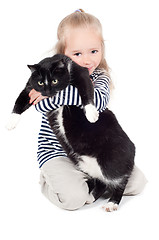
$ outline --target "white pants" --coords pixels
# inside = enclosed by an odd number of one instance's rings
[[[90,203],[94,201],[94,198],[92,194],[89,194],[89,190],[88,186],[86,182],[85,174],[75,168],[74,164],[66,157],[58,157],[48,161],[42,166],[41,171],[40,179],[41,189],[42,193],[53,203],[57,206],[61,208],[69,210],[73,210],[77,209],[81,207],[86,203]],[[147,181],[143,173],[135,166],[126,188],[123,195],[136,195],[142,191]]]

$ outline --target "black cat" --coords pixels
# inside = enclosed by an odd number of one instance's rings
[[[30,99],[29,96],[29,92],[33,89],[39,92],[44,96],[50,97],[56,95],[57,92],[66,88],[70,84],[78,88],[79,93],[81,97],[87,119],[91,122],[97,121],[98,117],[98,113],[94,105],[94,100],[93,102],[94,94],[93,88],[88,73],[88,69],[80,66],[74,62],[68,57],[60,54],[57,54],[50,58],[46,58],[37,64],[33,65],[28,65],[32,73],[24,89],[20,94],[15,103],[12,113],[11,117],[8,122],[6,126],[9,130],[15,128],[18,123],[20,119],[20,115],[33,104],[29,103]]]
[[[66,88],[70,84],[77,87],[83,103],[85,114],[81,108],[74,106],[62,106],[56,110],[50,111],[47,115],[50,125],[67,154],[68,156],[81,171],[85,172],[88,178],[88,186],[95,199],[105,195],[107,191],[109,194],[109,200],[105,207],[106,212],[116,210],[122,197],[125,188],[134,166],[135,147],[134,145],[120,126],[115,116],[111,111],[107,109],[103,112],[99,114],[99,118],[93,102],[94,93],[93,86],[89,76],[88,70],[78,65],[69,58],[60,54],[58,54],[52,57],[44,59],[39,63],[28,67],[31,69],[32,73],[30,78],[25,88],[21,93],[16,101],[13,111],[13,116],[18,116],[30,106],[29,101],[30,100],[28,95],[31,89],[34,89],[42,93],[42,95],[50,97],[55,95],[59,91]],[[16,124],[16,120],[12,119],[11,124],[7,126],[9,129],[14,128]]]

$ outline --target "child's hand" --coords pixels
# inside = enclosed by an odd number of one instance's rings
[[[42,96],[41,93],[36,91],[37,90],[32,89],[29,94],[30,99],[29,103],[32,104],[32,102],[34,106],[35,105],[40,101],[43,99],[48,98],[46,96]]]

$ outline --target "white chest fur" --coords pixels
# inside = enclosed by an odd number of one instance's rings
[[[78,165],[79,169],[84,172],[88,174],[90,176],[94,178],[97,178],[102,181],[109,185],[114,185],[112,186],[120,185],[122,181],[122,178],[111,179],[104,176],[101,170],[101,168],[98,163],[96,158],[85,155],[79,156],[77,153],[77,159],[79,158],[83,160],[79,160]],[[69,145],[71,150],[71,146],[70,146],[66,136],[65,134],[65,130],[63,124],[63,119],[62,114],[63,110],[63,106],[59,108],[58,107],[57,114],[57,122],[59,130],[59,134],[62,136],[65,141],[65,143]],[[72,150],[73,152],[73,149]]]
[[[99,166],[97,161],[96,158],[83,155],[84,156],[80,156],[80,158],[83,160],[78,162],[80,163],[78,165],[81,170],[86,173],[92,177],[100,179],[103,181],[104,179],[104,177],[101,171],[100,166]]]
[[[79,158],[83,160],[81,161],[79,161],[78,167],[80,167],[78,168],[92,177],[97,178],[103,180],[104,180],[104,178],[99,165],[96,159],[96,158],[91,157],[84,155]],[[57,113],[58,111],[57,120],[59,128],[60,135],[65,139],[66,143],[68,143],[65,133],[65,130],[63,124],[63,119],[62,114],[63,110],[63,106],[59,108],[58,107]]]
[[[62,135],[65,135],[65,132],[63,124],[63,119],[62,115],[63,111],[63,106],[60,107],[56,110],[57,114],[57,123],[59,126],[59,130]]]
[[[78,168],[79,166],[79,169],[86,173],[90,176],[94,178],[97,178],[103,182],[104,182],[108,185],[115,186],[119,186],[121,184],[122,180],[122,178],[111,179],[106,177],[106,176],[103,175],[100,167],[98,163],[96,158],[83,155],[84,156],[80,156],[80,157],[82,160],[83,161],[79,161]]]
[[[57,111],[57,124],[59,131],[59,135],[64,139],[67,144],[68,144],[68,142],[65,134],[65,130],[63,124],[63,119],[62,115],[63,111],[63,106],[59,107],[56,111]]]

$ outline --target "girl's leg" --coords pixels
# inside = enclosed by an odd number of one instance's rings
[[[145,186],[147,182],[147,180],[143,173],[142,172],[137,166],[134,166],[134,168],[127,184],[126,188],[124,192],[124,195],[136,195],[140,193],[141,193]]]
[[[74,210],[79,208],[83,206],[86,202],[90,203],[94,201],[94,198],[92,194],[89,194],[89,190],[88,186],[86,182],[87,181],[86,176],[82,172],[77,170],[72,162],[66,157],[58,157],[48,161],[42,166],[40,179],[41,189],[42,193],[53,203],[57,206],[68,210]]]

